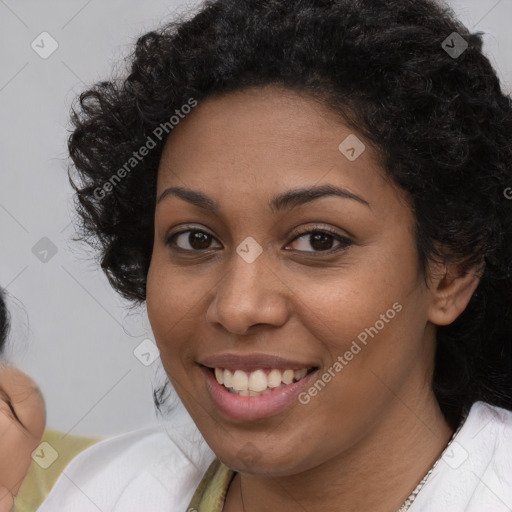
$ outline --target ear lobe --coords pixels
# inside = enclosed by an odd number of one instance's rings
[[[450,325],[464,311],[479,284],[484,269],[484,265],[473,267],[463,272],[455,266],[439,265],[436,269],[436,277],[432,277],[429,288],[431,297],[428,320],[435,325]]]

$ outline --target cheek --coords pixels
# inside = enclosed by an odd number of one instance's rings
[[[25,476],[32,460],[31,455],[32,451],[37,447],[39,440],[27,434],[17,422],[11,419],[0,412],[0,452],[2,455],[0,466],[0,485],[9,489],[15,495],[21,486],[21,481]]]
[[[418,271],[416,255],[412,241],[404,235],[401,240],[374,248],[364,248],[364,258],[354,253],[344,261],[344,265],[323,274],[296,274],[293,290],[297,297],[295,302],[301,322],[323,348],[327,365],[324,371],[332,370],[325,376],[342,395],[348,391],[351,397],[368,398],[382,396],[386,389],[381,380],[392,386],[400,384],[412,366],[422,359],[427,306],[427,298],[423,281]]]
[[[197,288],[196,280],[191,280],[186,271],[180,270],[162,262],[160,257],[154,256],[148,272],[146,301],[148,317],[155,337],[155,341],[160,351],[162,361],[167,369],[167,362],[178,361],[177,356],[186,345],[187,333],[193,333],[197,325],[196,313],[194,309],[204,296],[206,287]]]
[[[387,258],[380,252],[360,259],[356,256],[344,260],[344,264],[324,272],[307,272],[291,274],[289,280],[293,293],[291,297],[298,316],[309,331],[332,352],[341,353],[350,348],[351,342],[358,338],[363,342],[370,336],[365,330],[375,326],[380,335],[403,327],[403,311],[408,304],[407,314],[423,307],[420,299],[421,291],[415,269],[396,255],[391,254]]]

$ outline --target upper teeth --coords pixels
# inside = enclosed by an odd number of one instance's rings
[[[243,396],[255,396],[265,394],[275,388],[279,387],[283,384],[288,385],[303,378],[307,373],[309,369],[305,368],[297,370],[288,369],[284,370],[276,369],[272,369],[267,372],[261,369],[251,372],[240,370],[231,371],[226,369],[215,368],[215,375],[219,384],[223,385],[231,391]]]

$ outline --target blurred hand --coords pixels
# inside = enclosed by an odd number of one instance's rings
[[[45,403],[37,384],[22,371],[13,367],[0,363],[0,512],[10,512],[13,506],[13,498],[18,492],[27,473],[32,460],[31,455],[41,441],[46,423],[46,414]]]

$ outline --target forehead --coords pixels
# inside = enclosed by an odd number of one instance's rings
[[[355,131],[342,122],[339,116],[314,99],[291,91],[272,87],[240,91],[206,99],[195,108],[173,131],[168,139],[161,158],[158,181],[158,196],[169,187],[176,186],[202,190],[215,197],[242,201],[267,201],[279,192],[293,188],[304,188],[327,184],[342,187],[359,196],[376,198],[384,194],[396,194],[378,163],[372,150]],[[355,148],[361,154],[355,159],[349,159],[345,150],[347,141],[361,145]]]

